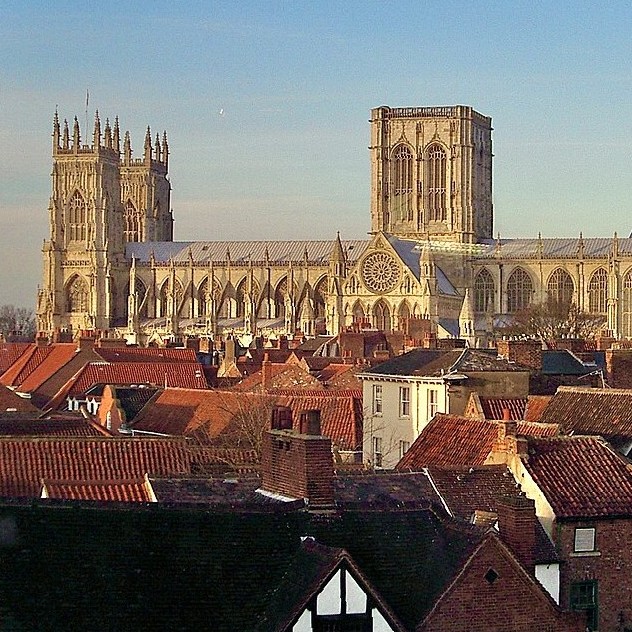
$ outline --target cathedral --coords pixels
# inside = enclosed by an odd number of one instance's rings
[[[185,336],[213,339],[231,334],[246,342],[256,336],[336,334],[348,328],[399,331],[412,338],[423,329],[439,337],[462,337],[472,345],[484,345],[495,326],[530,304],[552,300],[576,304],[581,311],[602,315],[614,337],[632,337],[632,239],[618,238],[504,239],[493,237],[492,164],[492,120],[467,106],[391,108],[384,106],[371,110],[371,233],[366,240],[344,240],[338,235],[327,241],[173,241],[173,218],[168,175],[169,151],[166,132],[153,138],[148,127],[141,157],[133,158],[129,132],[121,139],[118,118],[103,125],[96,113],[91,144],[83,140],[76,117],[71,129],[54,114],[52,141],[52,188],[49,206],[50,238],[43,243],[43,281],[38,291],[37,312],[39,331],[50,333],[97,330],[124,337],[132,344],[168,344]]]

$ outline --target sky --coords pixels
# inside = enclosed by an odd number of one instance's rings
[[[175,240],[300,239],[364,238],[370,227],[369,113],[371,108],[467,104],[493,119],[495,232],[508,237],[606,236],[628,236],[632,229],[632,43],[632,3],[615,0],[608,3],[584,2],[439,0],[259,2],[167,1],[106,2],[0,0],[0,303],[33,308],[42,273],[41,247],[48,234],[52,118],[57,107],[61,120],[77,117],[85,134],[87,90],[89,134],[98,108],[102,121],[118,115],[122,129],[130,131],[135,155],[141,156],[145,128],[168,133]]]

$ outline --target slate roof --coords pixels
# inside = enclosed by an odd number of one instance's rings
[[[499,256],[505,259],[536,259],[540,257],[547,259],[576,259],[580,248],[580,238],[555,238],[535,239],[520,239],[482,240],[476,247],[475,258],[489,258]],[[613,238],[583,238],[583,257],[588,258],[594,258],[607,259],[612,250]],[[621,255],[632,255],[632,238],[618,238],[618,250]]]
[[[578,357],[568,350],[563,349],[561,350],[544,350],[542,353],[542,364],[541,373],[547,375],[567,375],[580,376],[585,375],[597,369],[597,365],[593,363],[585,363]]]
[[[307,597],[328,560],[305,559],[303,537],[311,536],[321,545],[345,552],[407,630],[415,627],[455,577],[486,535],[478,529],[447,524],[431,510],[377,512],[369,510],[314,514],[292,508],[241,512],[166,506],[160,503],[120,503],[105,509],[97,504],[43,500],[22,505],[0,504],[2,535],[0,587],[2,618],[25,630],[41,629],[44,620],[48,629],[113,630],[177,630],[184,632],[211,629],[217,632],[275,629],[269,616],[287,614],[296,602],[296,595],[284,605],[284,598],[302,582]]]
[[[176,264],[189,262],[190,255],[195,262],[226,262],[229,251],[231,264],[236,265],[268,261],[272,264],[303,263],[306,251],[309,264],[327,266],[336,240],[324,240],[320,241],[310,240],[280,241],[209,241],[187,242],[145,242],[127,243],[126,248],[126,258],[130,260],[134,257],[141,263],[148,263],[152,252],[157,262],[167,263],[171,260]],[[348,262],[352,263],[357,260],[368,245],[368,240],[340,240],[347,255]],[[266,249],[268,256],[266,260]]]
[[[0,384],[0,416],[3,411],[10,411],[14,410],[20,412],[29,412],[34,414],[40,412],[38,408],[32,404],[30,400],[20,396],[4,385]]]
[[[82,481],[132,479],[142,478],[147,474],[173,474],[190,472],[190,455],[181,439],[154,439],[90,437],[0,437],[0,497],[38,496],[42,479],[51,481],[62,480]]]
[[[72,500],[107,501],[112,502],[152,502],[152,492],[147,480],[141,478],[128,481],[124,480],[104,481],[54,481],[42,480],[42,495],[46,498]]]
[[[422,430],[418,437],[396,466],[397,471],[419,471],[428,466],[444,467],[475,466],[483,465],[490,454],[498,435],[498,424],[492,421],[472,419],[459,416],[439,413]],[[554,436],[559,431],[555,424],[539,424],[527,422],[518,422],[517,434],[527,436]]]
[[[407,353],[395,357],[374,367],[364,370],[366,374],[430,377],[440,377],[455,371],[460,373],[494,371],[524,372],[526,369],[506,360],[499,358],[495,352],[466,348],[446,351],[422,349],[415,349]]]
[[[125,413],[125,419],[128,424],[134,420],[136,416],[143,408],[156,394],[159,390],[158,388],[146,387],[141,388],[135,387],[118,386],[113,388],[114,395],[117,399],[121,407]]]
[[[579,436],[529,440],[529,458],[524,461],[524,466],[547,499],[558,519],[564,519],[628,517],[632,516],[632,470],[630,464],[610,447],[605,440],[598,437]]]
[[[556,393],[551,399],[541,416],[543,422],[559,424],[564,433],[599,435],[613,442],[624,442],[632,439],[632,390],[624,389],[599,389],[572,387],[559,387]]]

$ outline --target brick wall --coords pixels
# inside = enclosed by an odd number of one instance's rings
[[[565,562],[561,565],[560,588],[560,604],[568,609],[570,602],[570,587],[572,583],[593,580],[598,582],[597,600],[598,604],[599,630],[619,630],[632,629],[632,519],[623,518],[588,522],[566,521],[557,523],[554,532],[557,538],[557,547]],[[595,537],[596,551],[592,553],[574,553],[575,527],[596,527]]]
[[[535,502],[524,496],[500,497],[497,503],[498,527],[501,537],[527,570],[535,572],[534,556],[536,540],[536,525]],[[515,437],[515,429],[512,437]]]
[[[540,341],[534,340],[497,340],[497,351],[499,356],[522,366],[535,370],[540,370],[542,367],[542,345]]]
[[[607,381],[609,386],[613,388],[632,388],[632,350],[624,349],[610,349],[605,352],[606,362]]]
[[[263,439],[261,468],[263,490],[297,499],[306,498],[311,506],[325,506],[334,504],[333,473],[333,459],[330,438],[316,435],[300,434],[286,430],[273,430],[266,433]]]
[[[466,630],[470,632],[532,632],[536,630],[550,632],[579,632],[584,630],[582,621],[575,615],[562,612],[539,584],[528,576],[515,559],[499,542],[496,537],[490,536],[475,553],[447,594],[443,596],[418,631],[431,632],[443,632],[447,630]]]

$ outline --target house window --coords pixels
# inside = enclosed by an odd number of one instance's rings
[[[438,411],[438,389],[428,389],[428,420],[432,419]]]
[[[370,613],[364,613],[360,614],[319,615],[314,615],[313,627],[314,632],[369,632],[373,629],[372,622],[372,618]]]
[[[570,589],[570,607],[572,611],[579,612],[584,612],[586,617],[586,630],[597,630],[598,620],[597,587],[597,580],[572,583]]]
[[[401,459],[408,450],[410,447],[410,442],[406,441],[400,441],[399,444],[399,458]]]
[[[596,550],[596,540],[595,538],[596,532],[595,528],[576,528],[574,536],[574,552],[592,552]]]
[[[400,396],[399,403],[400,401],[399,410],[399,417],[406,417],[410,416],[410,387],[400,387],[399,392]]]
[[[373,385],[373,414],[377,415],[381,415],[383,411],[382,402],[383,404],[383,389],[382,385]]]
[[[383,461],[382,442],[382,438],[374,436],[373,439],[373,461],[374,467],[378,468],[382,467]]]

